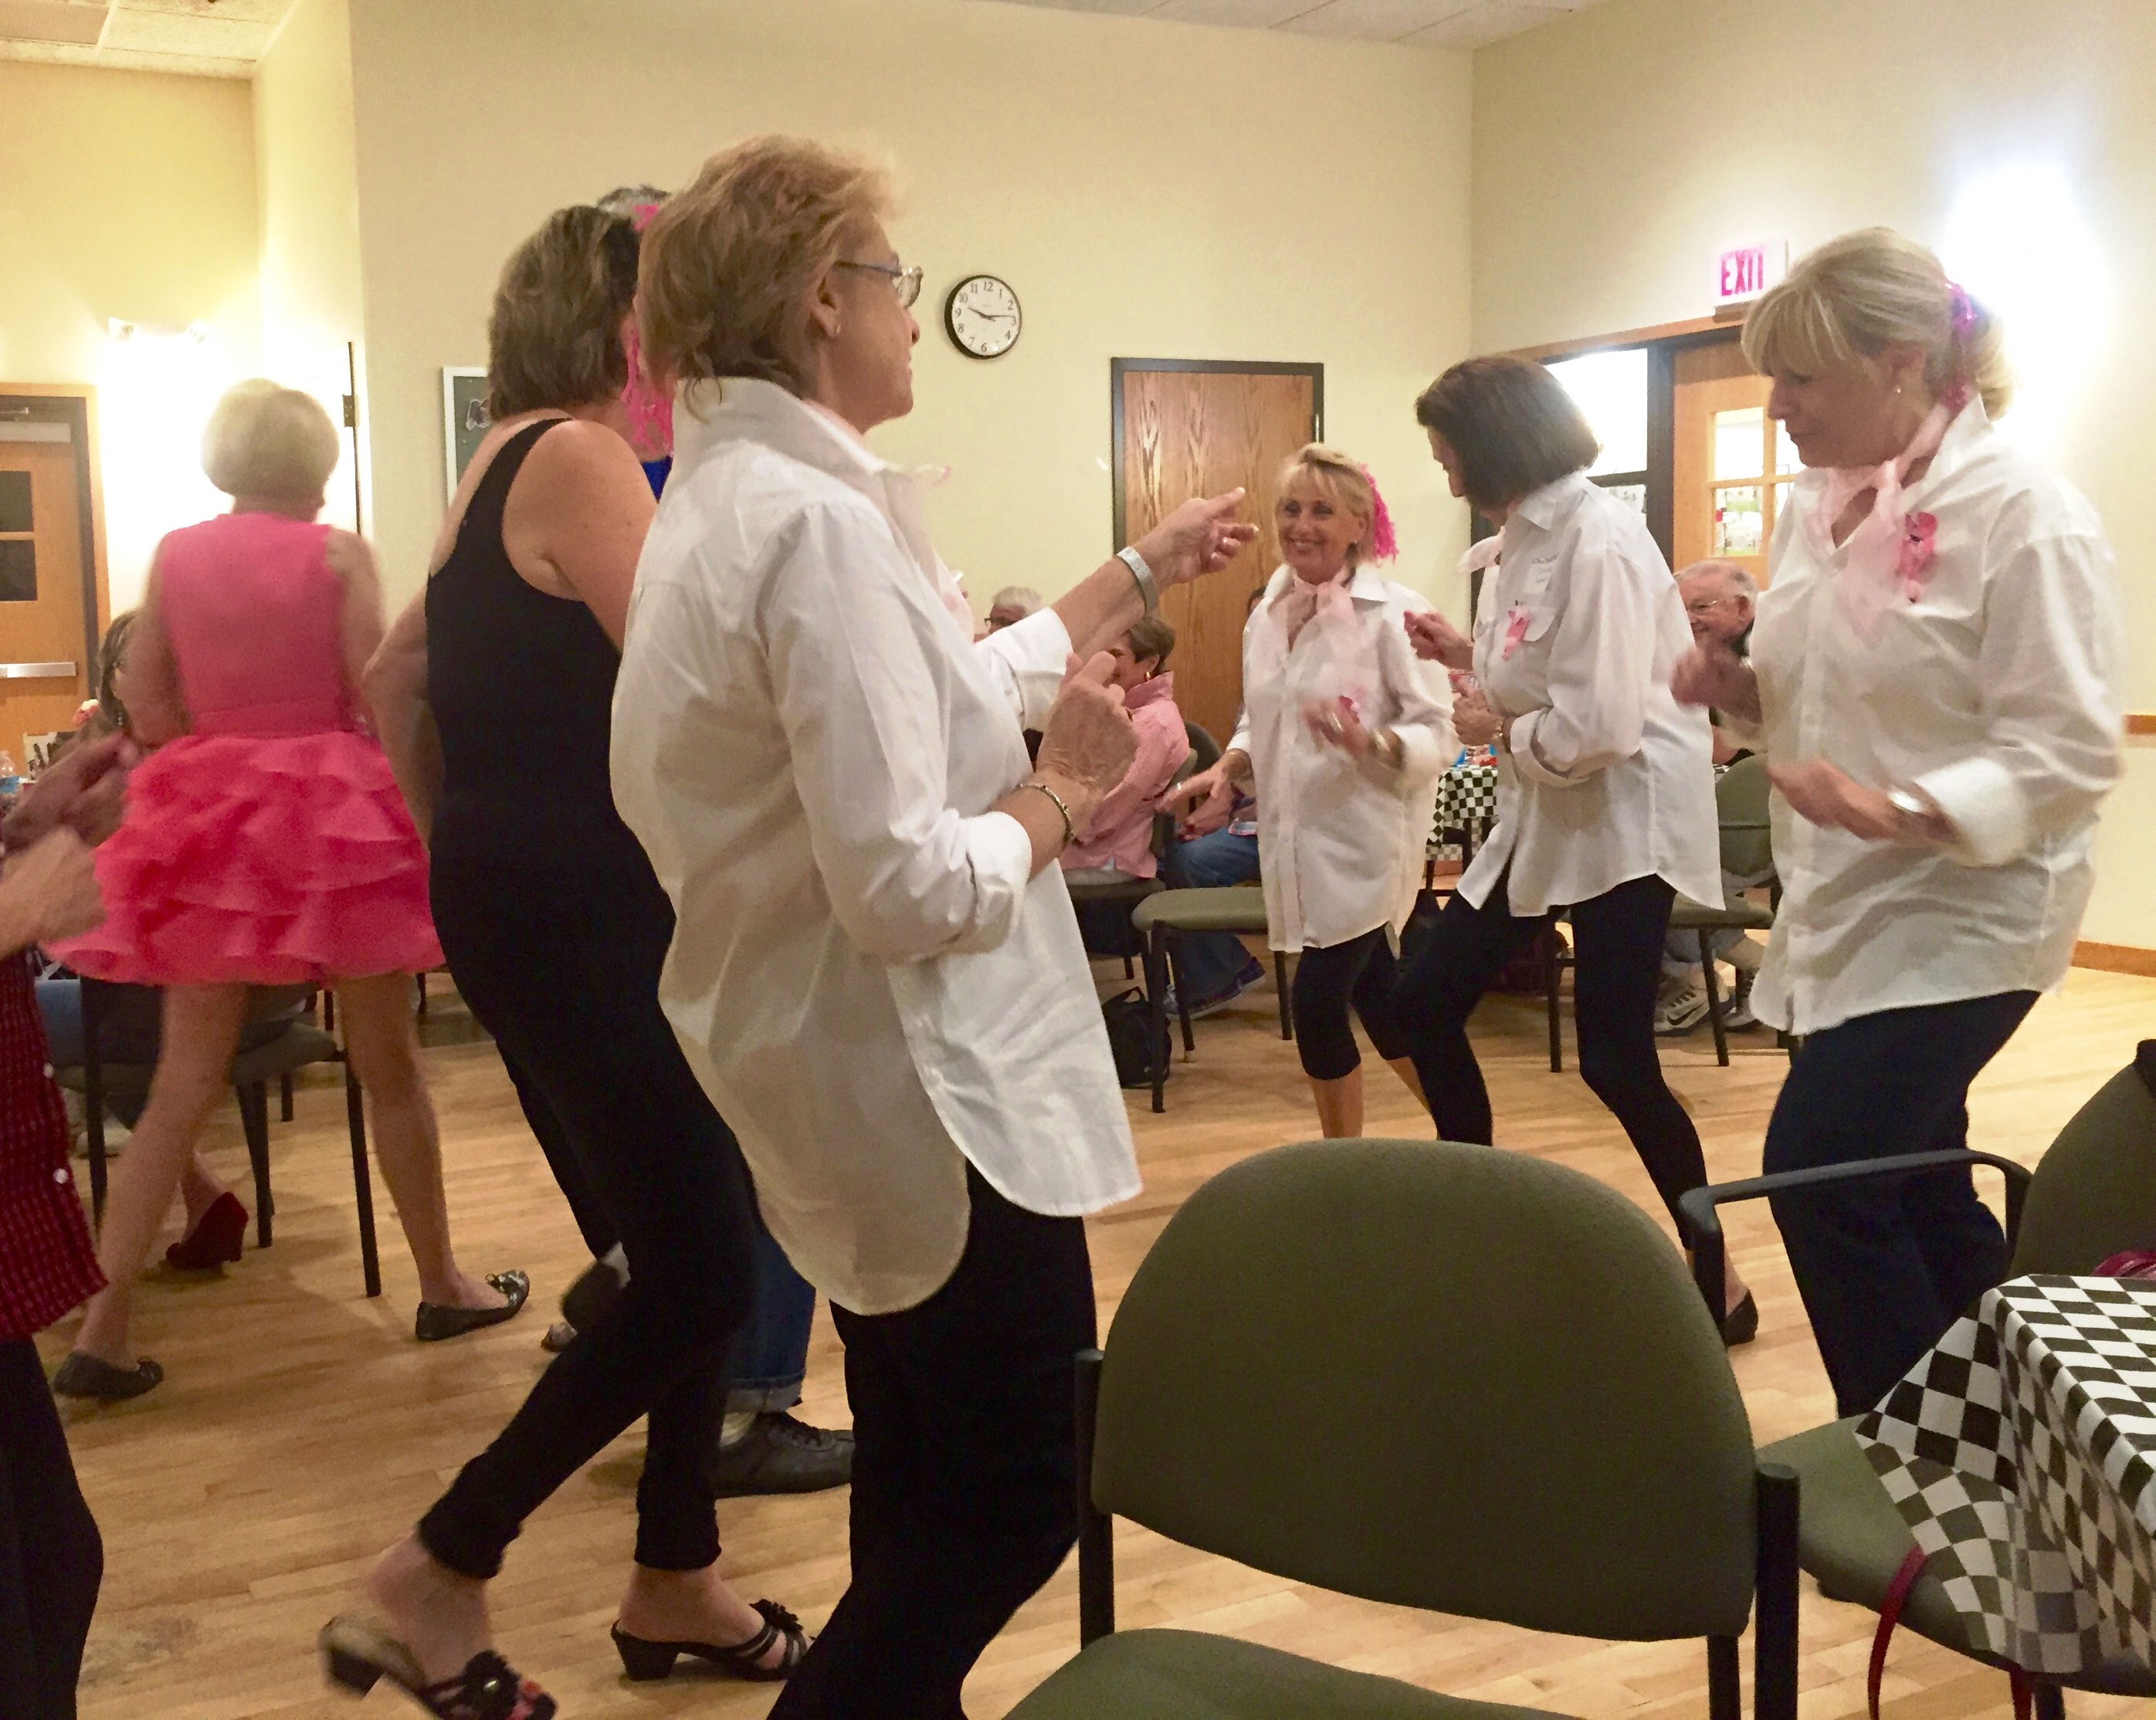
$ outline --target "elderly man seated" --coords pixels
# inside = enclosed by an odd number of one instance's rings
[[[985,631],[993,632],[1009,627],[1042,609],[1045,600],[1039,591],[1030,587],[1014,585],[1000,589],[992,599],[986,617]]]
[[[1732,561],[1717,559],[1694,563],[1677,576],[1694,637],[1719,642],[1744,658],[1755,616],[1758,586],[1749,572]],[[1706,1020],[1710,1006],[1698,962],[1697,934],[1672,931],[1666,934],[1661,984],[1656,1007],[1656,1031],[1666,1037],[1690,1032]],[[1726,1027],[1743,1027],[1756,1023],[1749,1005],[1753,981],[1765,953],[1763,945],[1732,928],[1712,934],[1711,944],[1717,958],[1731,965],[1736,980],[1723,1015]],[[1720,766],[1747,755],[1716,728],[1713,737],[1713,760]],[[1729,897],[1766,882],[1766,878],[1739,878],[1725,873],[1722,885]]]

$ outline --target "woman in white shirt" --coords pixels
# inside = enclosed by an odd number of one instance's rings
[[[1671,699],[1668,678],[1691,639],[1684,606],[1669,568],[1638,513],[1586,477],[1599,447],[1563,386],[1539,363],[1491,356],[1456,364],[1420,396],[1416,410],[1454,492],[1502,527],[1498,562],[1484,585],[1472,641],[1434,614],[1409,618],[1417,651],[1475,680],[1455,703],[1454,723],[1463,741],[1494,746],[1500,773],[1496,825],[1402,980],[1397,1006],[1442,1139],[1489,1143],[1493,1134],[1488,1093],[1466,1031],[1468,1016],[1503,965],[1564,909],[1573,929],[1580,1075],[1623,1125],[1683,1236],[1679,1197],[1707,1180],[1698,1134],[1661,1075],[1653,1028],[1663,942],[1673,896],[1722,900],[1707,719]],[[1756,1333],[1757,1308],[1732,1272],[1726,1288],[1724,1336],[1741,1344]]]
[[[1399,932],[1414,905],[1434,809],[1435,778],[1456,750],[1448,717],[1449,696],[1413,655],[1402,622],[1420,598],[1378,575],[1369,563],[1391,555],[1390,529],[1365,467],[1338,450],[1312,443],[1289,458],[1281,473],[1276,518],[1283,559],[1246,622],[1243,654],[1244,712],[1219,763],[1193,778],[1170,804],[1195,806],[1200,827],[1224,822],[1239,786],[1254,783],[1259,805],[1259,846],[1270,947],[1298,954],[1291,1001],[1298,1049],[1327,1137],[1359,1136],[1364,1112],[1360,1057],[1349,1021],[1351,1005],[1379,1053],[1420,1098],[1420,1088],[1390,1011]]]
[[[783,1720],[882,1715],[947,1720],[978,1651],[1059,1564],[1075,1534],[1072,1354],[1093,1341],[1094,1308],[1082,1217],[1139,1190],[1127,1116],[1057,857],[1131,763],[1135,743],[1105,655],[1070,662],[1126,634],[1164,585],[1224,564],[1254,532],[1228,522],[1240,494],[1185,506],[1059,601],[976,645],[958,587],[927,541],[914,477],[872,453],[862,433],[910,410],[918,269],[901,265],[884,231],[890,189],[880,171],[799,140],[764,137],[720,153],[658,214],[644,238],[638,297],[649,361],[678,381],[675,468],[640,559],[613,706],[613,787],[678,914],[660,997],[698,1078],[737,1129],[769,1230],[834,1305],[856,1430],[851,1585],[772,1712]],[[1044,729],[1038,768],[1029,771],[1022,728]]]
[[[1748,663],[1705,643],[1680,666],[1676,693],[1762,735],[1772,763],[1774,844],[1784,893],[1753,1003],[1758,1017],[1803,1038],[1768,1127],[1763,1159],[1768,1173],[1966,1144],[1968,1088],[2043,992],[2064,978],[2090,888],[2097,807],[2121,771],[2113,674],[2119,646],[2110,548],[2091,506],[1994,431],[2010,392],[1998,321],[1949,280],[1931,252],[1888,229],[1845,235],[1810,254],[1752,311],[1743,336],[1746,356],[1774,381],[1768,411],[1784,423],[1806,468],[1779,520]],[[2003,1233],[1963,1170],[1775,1197],[1774,1211],[1843,1415],[1870,1409],[2005,1267]]]

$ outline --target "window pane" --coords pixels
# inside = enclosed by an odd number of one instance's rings
[[[1717,490],[1712,554],[1717,556],[1758,555],[1762,552],[1763,536],[1761,489],[1754,486],[1722,488]]]
[[[1609,494],[1620,499],[1642,515],[1645,513],[1646,486],[1640,483],[1603,485]]]
[[[28,533],[33,530],[30,474],[26,471],[0,471],[0,533]]]
[[[34,540],[0,540],[0,601],[33,601],[37,596],[37,587]]]
[[[1647,466],[1647,352],[1642,348],[1594,353],[1549,362],[1547,368],[1561,381],[1582,411],[1603,448],[1589,474],[1643,471]]]
[[[1717,412],[1713,425],[1714,453],[1712,478],[1718,481],[1759,478],[1762,474],[1764,420],[1763,409],[1753,407]]]

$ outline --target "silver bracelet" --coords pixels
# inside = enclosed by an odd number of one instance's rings
[[[1075,824],[1071,812],[1066,802],[1055,790],[1044,781],[1029,778],[1021,781],[1018,787],[1039,791],[1050,801],[1061,817],[1064,832],[1063,847],[1066,849],[1075,843]]]
[[[1133,546],[1127,546],[1116,551],[1116,555],[1129,569],[1136,582],[1146,614],[1151,615],[1158,610],[1159,597],[1158,590],[1152,571],[1141,553]]]

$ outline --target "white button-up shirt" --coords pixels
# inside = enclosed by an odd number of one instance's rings
[[[2112,555],[2097,514],[2082,496],[2000,438],[1975,402],[1956,417],[1924,478],[1904,489],[1905,507],[1936,518],[1933,558],[1919,601],[1895,600],[1866,638],[1851,621],[1837,591],[1845,554],[1815,540],[1800,518],[1825,488],[1824,473],[1802,474],[1777,526],[1769,587],[1760,597],[1751,644],[1768,752],[1779,763],[1823,757],[1864,785],[1920,789],[1953,822],[1962,840],[1948,850],[1897,846],[1814,825],[1772,796],[1773,844],[1784,892],[1752,1006],[1763,1021],[1800,1035],[1822,1031],[1861,1014],[2055,986],[2064,977],[2093,881],[2091,853],[2099,802],[2120,774],[2120,714],[2112,689],[2120,643]]]
[[[767,1226],[804,1275],[841,1305],[867,1314],[910,1308],[936,1292],[957,1263],[968,1233],[968,1161],[1016,1206],[1051,1216],[1089,1214],[1139,1191],[1133,1147],[1087,964],[1060,868],[1031,875],[1031,842],[1015,819],[989,811],[1029,770],[1020,726],[1045,719],[1070,642],[1051,609],[973,646],[946,600],[955,586],[927,542],[915,484],[839,422],[771,384],[737,379],[692,386],[675,410],[675,463],[639,566],[613,709],[613,777],[618,809],[644,843],[678,914],[660,997],[699,1079],[741,1139]]]
[[[1709,723],[1705,711],[1677,705],[1668,689],[1673,668],[1692,642],[1681,594],[1639,513],[1579,474],[1533,491],[1517,503],[1504,529],[1495,578],[1486,577],[1474,634],[1474,674],[1506,727],[1507,747],[1499,750],[1496,820],[1458,888],[1478,908],[1509,866],[1507,904],[1519,916],[1590,900],[1630,880],[1657,875],[1700,903],[1722,901]]]
[[[1451,725],[1450,683],[1414,655],[1404,627],[1405,614],[1428,607],[1424,599],[1363,566],[1346,586],[1358,636],[1346,663],[1322,616],[1306,625],[1289,648],[1271,607],[1295,576],[1286,566],[1276,571],[1246,623],[1243,648],[1245,707],[1229,746],[1250,758],[1255,781],[1261,876],[1271,949],[1291,951],[1334,946],[1383,926],[1397,934],[1413,909],[1433,822],[1436,777],[1459,750]],[[1371,755],[1358,762],[1312,734],[1303,714],[1311,704],[1331,703],[1344,692],[1356,699],[1361,722],[1372,729],[1390,726],[1402,742],[1402,765],[1395,771]]]

